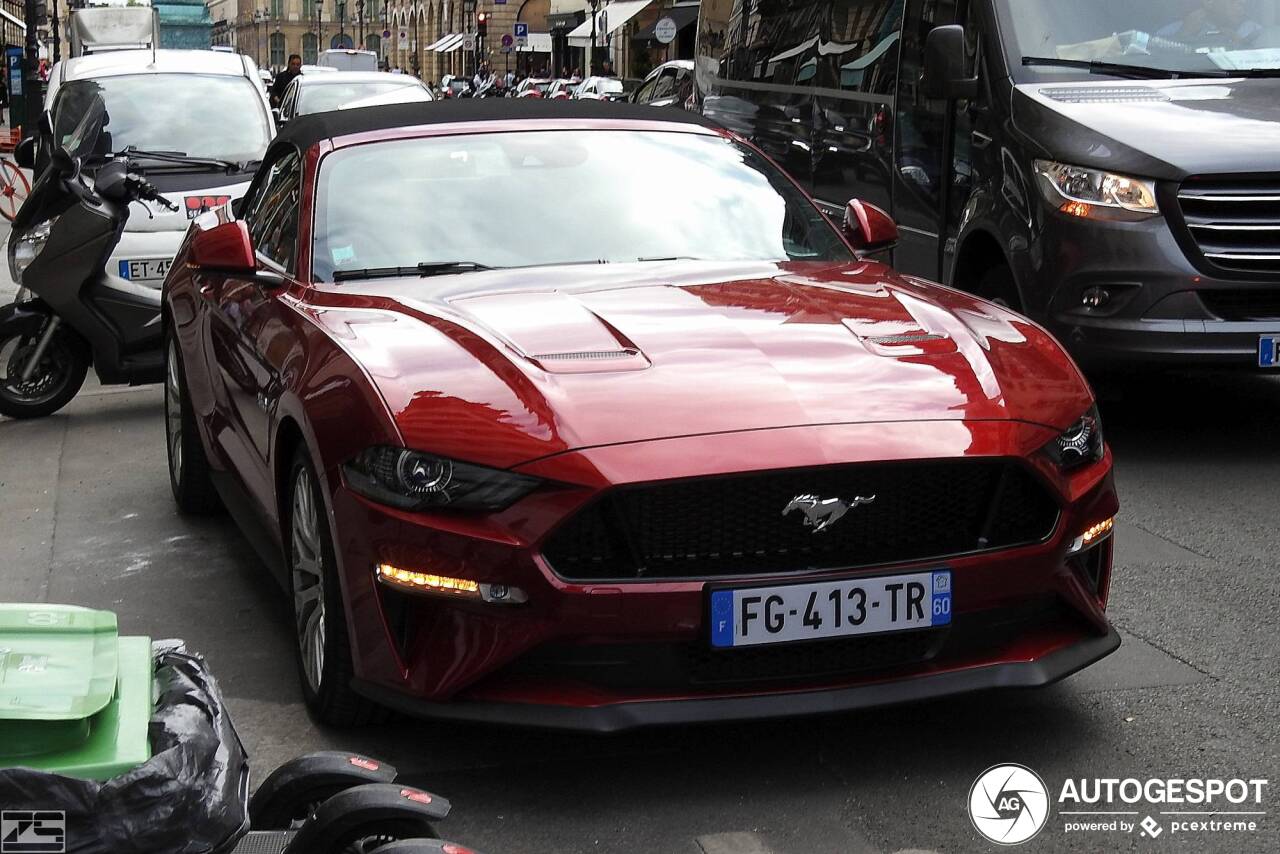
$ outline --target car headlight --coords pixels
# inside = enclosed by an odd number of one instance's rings
[[[1105,451],[1102,423],[1096,404],[1069,428],[1045,446],[1044,451],[1062,470],[1071,470],[1101,460]]]
[[[40,253],[44,248],[50,234],[52,225],[52,219],[38,224],[26,232],[11,238],[9,249],[9,257],[11,277],[15,284],[21,283],[23,273]]]
[[[1040,188],[1046,199],[1063,213],[1080,217],[1138,219],[1152,216],[1158,213],[1154,181],[1051,161],[1035,160],[1034,166]]]
[[[504,509],[537,487],[542,482],[533,477],[458,461],[408,449],[383,446],[376,446],[365,450],[343,466],[346,482],[356,492],[375,501],[406,510],[420,510],[438,508],[495,511]]]

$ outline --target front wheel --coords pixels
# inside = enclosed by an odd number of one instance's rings
[[[90,362],[89,348],[72,330],[61,327],[55,329],[41,352],[40,345],[53,318],[40,331],[32,332],[24,323],[21,329],[16,323],[0,328],[0,414],[15,418],[34,418],[47,416],[59,410],[74,398],[84,382]],[[32,367],[32,361],[38,353],[39,357]]]
[[[354,671],[332,539],[319,480],[304,446],[300,446],[292,462],[289,495],[289,527],[286,534],[299,668],[306,707],[319,722],[336,726],[356,726],[374,722],[384,716],[381,708],[352,690],[350,684]]]

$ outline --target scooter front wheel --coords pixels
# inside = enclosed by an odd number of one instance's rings
[[[90,362],[89,348],[74,332],[65,327],[55,328],[41,351],[40,347],[46,336],[47,326],[41,330],[32,330],[29,324],[15,322],[0,325],[0,414],[13,418],[34,418],[46,416],[59,410],[74,398],[84,382]]]

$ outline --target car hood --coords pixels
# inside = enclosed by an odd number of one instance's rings
[[[242,180],[189,189],[176,189],[161,185],[161,195],[178,209],[175,213],[151,201],[134,201],[130,207],[130,214],[125,230],[129,232],[162,232],[173,231],[184,233],[194,218],[229,201],[243,197],[250,184],[251,174]],[[209,181],[205,178],[199,184]]]
[[[1276,141],[1280,136],[1280,79],[1217,79],[1096,81],[1054,84],[1022,84],[1014,93],[1015,124],[1052,158],[1063,161],[1175,181],[1196,174],[1267,171],[1274,169]]]
[[[376,383],[407,445],[504,468],[572,449],[673,437],[810,425],[931,420],[1022,420],[1065,430],[1088,407],[1092,396],[1073,363],[1046,333],[1016,314],[960,293],[894,274],[879,263],[730,265],[690,262],[555,267],[485,272],[427,279],[343,283],[314,290],[309,310]]]

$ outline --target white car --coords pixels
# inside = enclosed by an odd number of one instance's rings
[[[626,96],[624,80],[614,76],[592,76],[583,81],[574,94],[574,98],[580,100],[603,100],[616,101],[625,100]]]
[[[106,266],[108,275],[159,288],[192,219],[244,194],[275,131],[269,105],[254,60],[242,55],[206,50],[126,50],[75,58],[57,63],[51,71],[45,106],[51,117],[56,146],[71,136],[94,95],[102,97],[109,118],[103,130],[103,153],[128,154],[137,167],[179,211],[175,214],[154,204],[135,203],[124,234]],[[92,162],[85,169],[92,175]]]

